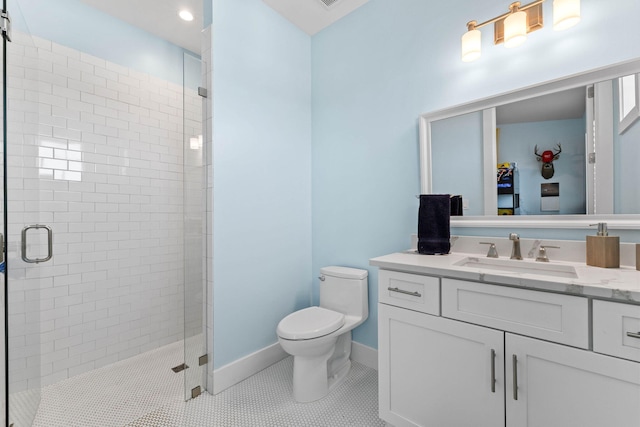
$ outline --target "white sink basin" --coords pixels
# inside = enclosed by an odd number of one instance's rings
[[[520,260],[503,259],[480,257],[466,257],[452,265],[473,268],[520,273],[534,274],[539,275],[567,278],[577,278],[578,276],[574,267],[570,265]]]

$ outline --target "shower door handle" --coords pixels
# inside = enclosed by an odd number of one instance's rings
[[[22,231],[21,238],[21,256],[23,261],[29,263],[40,263],[48,261],[52,258],[53,253],[52,234],[52,229],[45,225],[37,225],[26,226]],[[30,229],[47,229],[48,251],[47,257],[43,258],[30,259],[27,255],[27,231]]]

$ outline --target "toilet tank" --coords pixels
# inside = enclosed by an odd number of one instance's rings
[[[368,274],[367,270],[358,269],[346,267],[332,266],[320,268],[320,306],[332,310],[348,315],[360,317],[365,320],[368,316]]]

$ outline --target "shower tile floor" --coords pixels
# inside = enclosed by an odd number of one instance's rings
[[[355,362],[345,381],[329,395],[320,401],[304,404],[294,402],[291,396],[292,358],[288,357],[229,389],[214,396],[205,393],[187,403],[183,401],[183,375],[173,373],[170,368],[182,363],[183,344],[179,342],[60,382],[43,388],[40,406],[33,427],[232,427],[304,427],[339,427],[344,426],[373,427],[386,425],[378,418],[377,391],[377,374],[375,370]]]
[[[158,408],[170,404],[183,403],[183,373],[173,373],[171,368],[181,364],[184,359],[183,352],[183,342],[179,341],[165,346],[127,359],[56,383],[42,388],[40,406],[33,424],[34,427],[95,427],[122,427]]]

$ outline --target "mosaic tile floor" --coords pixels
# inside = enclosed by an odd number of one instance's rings
[[[178,426],[201,427],[343,427],[351,426],[360,427],[373,427],[386,425],[378,418],[377,391],[377,372],[358,363],[353,363],[352,368],[344,382],[328,396],[316,402],[302,404],[293,402],[291,384],[293,359],[288,357],[231,388],[215,396],[203,395],[183,405],[169,405],[136,421],[126,427],[171,427]]]
[[[151,351],[53,384],[42,389],[40,406],[32,427],[121,427],[167,404],[176,404],[183,405],[183,375],[174,373],[170,368],[183,363],[183,343],[180,341]]]
[[[301,404],[293,402],[291,384],[293,359],[288,357],[231,388],[215,396],[205,394],[184,404],[182,400],[182,375],[173,373],[169,368],[181,363],[182,343],[175,344],[45,387],[42,391],[42,400],[33,427],[271,427],[373,427],[386,425],[377,416],[377,372],[355,362],[345,381],[328,396],[316,402]]]

